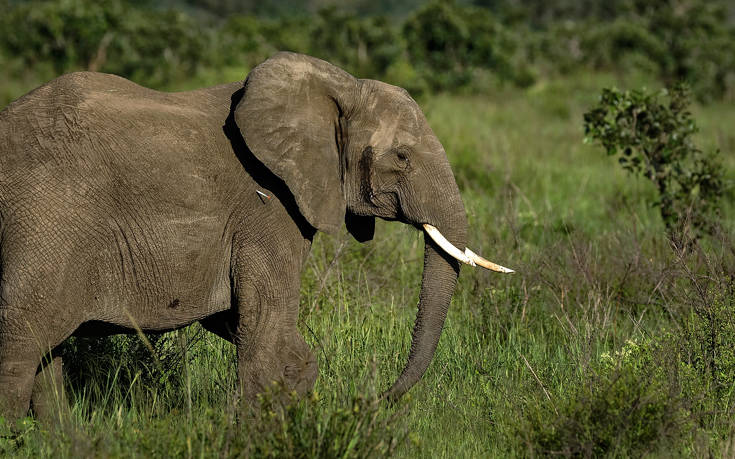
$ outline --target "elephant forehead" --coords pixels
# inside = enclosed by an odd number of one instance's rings
[[[381,117],[378,121],[378,125],[371,134],[370,141],[370,145],[380,149],[386,149],[392,146],[399,145],[413,145],[417,143],[419,138],[415,122],[406,122],[405,117]]]

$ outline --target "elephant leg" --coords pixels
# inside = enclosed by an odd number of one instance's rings
[[[31,404],[31,408],[36,417],[42,422],[48,424],[61,421],[68,410],[68,404],[66,399],[63,381],[63,363],[61,357],[51,355],[50,359],[44,359],[44,364],[41,365],[35,377],[32,391]]]
[[[12,335],[0,334],[0,416],[12,422],[23,417],[28,413],[34,380],[40,361],[40,357],[37,346],[26,340],[13,339]]]
[[[238,377],[243,398],[251,403],[257,399],[257,395],[271,389],[280,389],[279,396],[286,403],[294,393],[298,396],[302,396],[312,389],[318,374],[318,367],[316,358],[296,327],[298,316],[298,288],[294,291],[282,290],[282,285],[267,285],[261,284],[245,288],[243,292],[238,292],[238,315],[237,330],[234,341],[237,347],[238,363]]]
[[[6,419],[16,419],[27,415],[33,397],[34,412],[41,416],[50,399],[44,396],[54,387],[61,391],[61,359],[43,360],[47,355],[72,334],[85,319],[91,299],[89,272],[94,271],[94,264],[81,262],[76,256],[84,247],[84,241],[66,239],[67,231],[29,231],[25,226],[9,225],[3,228],[3,239],[0,243],[2,280],[0,287],[0,405],[0,415],[5,415]],[[34,221],[41,214],[48,217],[46,227],[66,228],[66,222],[54,219],[57,211],[50,207],[23,214],[23,220]],[[44,384],[45,378],[58,384]],[[47,369],[39,372],[39,365]]]

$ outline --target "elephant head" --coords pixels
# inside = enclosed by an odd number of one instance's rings
[[[300,212],[312,227],[334,234],[345,221],[349,231],[361,242],[373,237],[375,217],[399,221],[424,229],[431,238],[425,238],[424,267],[418,309],[408,361],[402,373],[386,395],[395,399],[407,391],[422,377],[435,352],[462,262],[504,272],[512,271],[493,264],[465,249],[467,240],[467,220],[463,203],[445,152],[417,104],[403,89],[373,80],[356,79],[346,72],[324,61],[304,55],[283,52],[276,55],[253,69],[245,82],[244,93],[234,111],[235,120],[248,147],[256,158],[283,181],[292,193]]]

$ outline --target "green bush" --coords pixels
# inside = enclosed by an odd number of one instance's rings
[[[669,66],[670,57],[666,43],[645,25],[639,21],[628,18],[621,18],[611,22],[600,24],[588,28],[580,44],[584,54],[589,64],[598,69],[635,68],[655,74],[660,73],[665,68]]]
[[[99,2],[87,0],[58,0],[60,1],[26,2],[7,7],[0,43],[13,55],[22,59],[26,65],[31,67],[41,63],[51,63],[57,74],[92,66],[102,47],[109,41],[109,31],[114,30],[119,26],[126,12],[124,4],[117,0],[104,0]]]
[[[623,74],[635,70],[658,77],[664,84],[669,86],[684,80],[691,86],[696,97],[704,101],[733,97],[735,93],[735,29],[729,4],[723,0],[695,0],[684,2],[676,0],[626,0],[577,2],[566,0],[513,2],[509,0],[476,0],[476,4],[483,5],[491,10],[517,33],[523,34],[522,41],[524,47],[530,47],[534,65],[551,74],[573,70],[603,69]],[[534,33],[529,34],[525,29],[529,26]]]
[[[731,90],[735,73],[735,30],[727,21],[727,8],[725,3],[717,1],[699,0],[684,3],[673,0],[658,0],[654,2],[633,2],[637,7],[633,13],[639,15],[647,24],[649,31],[657,36],[660,41],[666,44],[666,53],[658,56],[662,79],[668,86],[682,80],[688,82],[693,88],[697,96],[705,100],[721,97]]]
[[[459,6],[452,1],[433,1],[419,10],[404,23],[403,32],[406,42],[407,52],[411,62],[433,89],[445,90],[466,86],[472,81],[474,68],[489,69],[502,81],[510,81],[525,87],[533,83],[534,78],[531,71],[515,59],[519,49],[518,38],[507,31],[497,19],[486,9]]]
[[[690,305],[689,309],[680,312],[683,317],[678,346],[681,357],[681,370],[685,377],[685,389],[698,416],[699,425],[723,439],[732,433],[732,420],[735,413],[735,345],[735,271],[733,267],[732,253],[708,254],[699,250],[696,254],[700,266],[696,270],[683,264],[681,279],[673,293],[682,304]],[[724,239],[725,246],[732,246],[732,241]]]
[[[705,233],[712,234],[716,223],[718,212],[718,202],[724,191],[724,184],[717,156],[719,152],[705,153],[694,145],[692,137],[698,130],[689,110],[689,91],[684,85],[677,85],[670,91],[653,94],[642,91],[620,91],[616,89],[604,89],[598,105],[584,115],[585,140],[599,143],[609,155],[616,156],[622,167],[632,174],[645,177],[655,185],[659,199],[653,204],[659,207],[662,219],[671,237],[678,242],[690,242]]]
[[[381,408],[383,403],[374,392],[363,396],[354,396],[342,402],[341,407],[334,410],[324,410],[319,407],[321,401],[318,393],[313,392],[309,398],[284,407],[278,400],[278,393],[270,393],[262,397],[260,409],[252,414],[252,422],[248,422],[247,435],[239,435],[242,450],[255,457],[330,458],[334,457],[353,458],[387,457],[392,455],[400,443],[406,439],[407,433],[399,425],[401,410],[391,415]]]
[[[543,3],[534,1],[521,4],[504,0],[466,2],[434,0],[404,18],[396,13],[406,8],[383,5],[392,16],[359,15],[354,12],[375,10],[359,2],[319,9],[312,1],[304,14],[294,4],[256,3],[237,4],[229,0],[188,0],[193,7],[180,11],[166,10],[149,1],[34,0],[27,2],[1,1],[7,13],[0,20],[4,33],[0,40],[1,54],[20,59],[24,65],[39,72],[51,66],[50,76],[74,70],[87,69],[116,73],[150,86],[167,87],[202,68],[252,67],[280,49],[308,53],[332,62],[361,77],[393,80],[414,89],[455,90],[469,87],[475,90],[508,82],[523,88],[534,84],[539,77],[595,68],[624,74],[632,70],[656,76],[667,85],[687,80],[700,100],[713,100],[735,96],[735,31],[721,1],[694,0],[685,4],[672,0],[596,2],[582,6],[566,0]]]
[[[398,58],[402,51],[400,38],[387,18],[381,16],[365,18],[361,18],[353,14],[341,12],[334,7],[321,9],[312,24],[310,53],[330,61],[339,66],[362,78],[379,78],[383,76],[390,65]]]
[[[263,61],[275,51],[274,45],[270,43],[265,34],[266,28],[261,20],[254,16],[244,15],[235,15],[228,19],[217,34],[217,45],[221,58],[218,64],[224,66],[243,66],[247,68],[251,68]]]
[[[199,66],[211,62],[210,36],[204,26],[186,14],[170,10],[163,11],[131,6],[119,0],[61,0],[57,1],[35,1],[12,6],[3,24],[4,30],[0,43],[12,55],[20,58],[30,68],[50,63],[56,74],[78,70],[104,71],[121,75],[150,86],[161,86],[196,71]]]
[[[682,81],[687,82],[700,100],[712,100],[732,96],[735,86],[735,28],[728,22],[725,2],[698,0],[684,3],[673,0],[658,0],[651,2],[636,1],[630,2],[617,2],[608,18],[598,16],[590,20],[590,25],[580,37],[581,48],[587,63],[596,68],[610,69],[622,72],[635,68],[658,76],[663,83],[670,86]]]
[[[692,419],[678,383],[677,364],[665,347],[650,341],[637,342],[628,341],[619,351],[603,354],[588,377],[578,382],[558,398],[542,401],[537,407],[529,406],[528,422],[518,434],[526,438],[529,448],[536,453],[570,457],[635,456],[676,449],[692,429]]]
[[[159,87],[169,83],[184,75],[191,75],[202,65],[212,62],[211,49],[211,40],[204,26],[187,15],[173,10],[159,11],[149,11],[141,9],[131,9],[120,23],[119,28],[109,32],[111,36],[105,59],[96,66],[101,70],[126,76],[144,85]]]

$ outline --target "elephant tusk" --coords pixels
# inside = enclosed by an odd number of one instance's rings
[[[448,254],[459,261],[475,267],[475,262],[468,256],[446,239],[437,228],[429,224],[423,224],[423,227],[427,234]]]
[[[465,248],[465,255],[476,264],[489,270],[490,270],[502,273],[514,273],[515,271],[511,269],[503,267],[488,260],[472,252],[469,248]]]
[[[423,227],[427,234],[449,255],[461,262],[473,266],[480,266],[486,269],[502,273],[514,273],[515,271],[496,264],[474,253],[468,248],[463,252],[447,240],[436,227],[429,224],[423,224]]]

